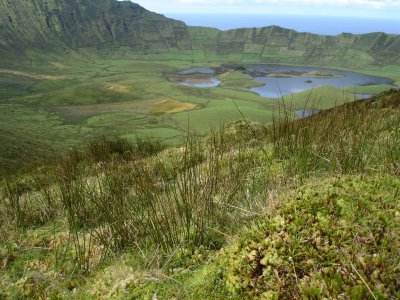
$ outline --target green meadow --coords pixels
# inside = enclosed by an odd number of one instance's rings
[[[22,166],[27,167],[24,157],[28,156],[30,161],[40,161],[51,158],[54,154],[99,136],[125,137],[131,140],[143,136],[161,138],[173,144],[180,143],[187,133],[202,135],[208,131],[242,118],[263,123],[271,122],[275,114],[281,110],[283,106],[298,109],[309,107],[326,109],[355,99],[354,93],[377,93],[392,88],[388,86],[349,87],[342,90],[331,87],[322,87],[277,99],[266,99],[252,92],[247,88],[258,85],[251,77],[238,71],[232,71],[217,75],[221,86],[213,88],[198,88],[181,85],[168,79],[168,75],[193,67],[219,67],[221,63],[197,63],[181,60],[146,61],[119,59],[101,59],[97,56],[82,51],[79,55],[66,55],[63,60],[58,56],[44,58],[35,58],[30,65],[24,64],[24,67],[12,67],[0,70],[0,107],[1,137],[2,172],[13,172]],[[400,80],[400,66],[387,66],[382,68],[355,71],[392,78],[398,84]]]

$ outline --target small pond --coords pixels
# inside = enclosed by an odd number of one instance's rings
[[[310,117],[311,116],[319,113],[321,111],[317,109],[305,110],[307,109],[302,109],[300,110],[296,110],[295,112],[297,116],[297,117],[302,118]]]
[[[357,99],[363,99],[367,100],[365,99],[370,99],[372,97],[376,95],[372,94],[353,94],[356,98]]]
[[[215,74],[215,70],[210,68],[200,67],[196,67],[198,68],[193,68],[181,71],[181,72],[178,73],[183,75],[199,73],[202,74],[208,74],[213,75]]]
[[[193,68],[179,72],[178,74],[180,77],[178,80],[179,83],[183,85],[188,86],[204,88],[217,87],[221,82],[215,77],[216,71],[210,68],[203,68],[199,67],[197,68]]]

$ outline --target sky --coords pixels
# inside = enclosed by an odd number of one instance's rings
[[[132,0],[149,10],[163,14],[185,13],[186,14],[206,13],[225,14],[259,14],[292,15],[346,16],[357,17],[397,18],[400,18],[400,0]]]

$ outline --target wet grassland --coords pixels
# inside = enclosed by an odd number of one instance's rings
[[[147,136],[162,139],[173,144],[180,143],[188,131],[194,135],[202,135],[209,130],[245,117],[249,120],[264,123],[271,122],[275,113],[280,111],[283,106],[292,108],[293,112],[304,108],[324,109],[357,99],[356,94],[374,94],[392,88],[389,84],[336,87],[327,85],[315,86],[309,82],[309,89],[296,93],[291,93],[277,99],[259,96],[255,89],[268,87],[254,79],[254,75],[246,69],[247,64],[239,65],[228,65],[220,63],[202,63],[197,64],[186,61],[171,60],[167,61],[144,61],[116,59],[103,59],[88,57],[69,57],[63,60],[57,59],[51,62],[38,63],[22,69],[12,68],[0,70],[1,83],[0,90],[1,137],[3,142],[0,147],[2,158],[1,169],[9,172],[33,158],[39,160],[101,135],[122,137],[133,140],[137,137]],[[388,66],[383,68],[360,70],[363,74],[382,76],[392,79],[395,86],[400,80],[400,67]],[[279,76],[308,78],[327,77],[323,71],[304,74],[284,74]],[[203,72],[207,68],[215,73],[209,74]],[[189,73],[184,70],[196,70]]]

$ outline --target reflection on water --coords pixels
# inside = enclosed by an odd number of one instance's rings
[[[390,79],[381,77],[373,76],[352,72],[323,68],[300,66],[290,66],[274,64],[256,64],[246,66],[246,71],[254,75],[254,80],[264,84],[264,86],[251,88],[251,90],[257,93],[261,96],[269,98],[279,98],[286,95],[301,92],[309,89],[313,87],[324,86],[333,86],[338,88],[342,88],[346,86],[358,86],[377,85],[384,84],[391,85],[395,82]],[[307,76],[314,74],[316,76]]]
[[[215,74],[215,70],[214,70],[210,68],[196,67],[198,68],[193,68],[185,70],[182,71],[177,74],[179,74],[183,75],[199,73],[202,74]]]
[[[217,87],[222,82],[217,79],[212,77],[203,81],[204,80],[199,79],[195,80],[190,80],[190,79],[180,82],[180,84],[187,86],[198,87],[202,88],[206,88]]]
[[[280,98],[283,96],[308,90],[314,87],[325,86],[333,86],[337,88],[342,88],[348,86],[390,85],[393,85],[394,81],[387,78],[362,74],[358,73],[325,68],[302,66],[293,66],[274,64],[252,64],[248,65],[223,65],[224,68],[239,70],[252,76],[255,81],[265,84],[263,86],[250,88],[250,90],[259,94],[260,96],[268,98]],[[188,86],[205,88],[216,87],[222,82],[215,77],[216,70],[205,67],[197,67],[181,71],[177,75],[181,76],[179,83]],[[363,94],[355,94],[355,97],[362,99],[370,98],[371,95]]]
[[[369,99],[374,96],[376,95],[372,94],[352,94],[358,99]]]
[[[193,68],[185,70],[182,71],[177,74],[182,75],[188,75],[181,82],[180,80],[180,84],[187,86],[206,88],[217,87],[222,82],[213,76],[215,75],[215,70],[208,68],[196,67],[198,68]]]

